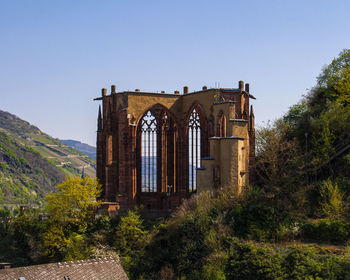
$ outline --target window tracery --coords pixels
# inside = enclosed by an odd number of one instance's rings
[[[141,192],[157,192],[157,138],[158,128],[157,121],[155,117],[150,110],[144,116],[141,121],[141,176]]]
[[[197,186],[196,169],[200,167],[201,149],[200,145],[201,143],[201,128],[200,117],[196,109],[193,109],[190,115],[189,120],[188,126],[189,130],[188,132],[189,154],[189,192],[196,192]]]

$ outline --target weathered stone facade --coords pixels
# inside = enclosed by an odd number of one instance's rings
[[[184,87],[183,95],[176,91],[172,94],[135,91],[116,92],[116,87],[112,86],[110,95],[107,95],[107,90],[102,88],[102,96],[94,100],[101,100],[103,109],[99,108],[97,138],[97,177],[103,186],[103,200],[109,208],[130,209],[137,205],[143,205],[150,210],[165,210],[172,209],[179,205],[183,199],[189,197],[193,192],[228,186],[236,188],[238,192],[242,192],[243,188],[254,181],[255,159],[255,134],[253,109],[249,104],[250,98],[256,99],[249,92],[249,85],[239,81],[239,88],[220,88],[208,89],[204,86],[201,91],[189,93],[188,87]]]

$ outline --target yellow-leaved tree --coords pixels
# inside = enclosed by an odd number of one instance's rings
[[[95,210],[99,207],[100,203],[97,199],[101,193],[101,186],[99,185],[97,180],[90,177],[81,178],[77,177],[70,177],[57,186],[57,192],[46,196],[47,206],[48,213],[52,219],[62,223],[70,223],[77,224],[86,223],[89,219],[93,217]]]
[[[83,178],[75,177],[70,177],[57,186],[57,192],[46,196],[47,206],[47,212],[49,215],[49,225],[47,231],[42,235],[42,239],[44,250],[44,255],[54,260],[70,260],[83,259],[90,256],[91,251],[91,246],[86,242],[84,234],[86,230],[89,221],[94,218],[94,214],[100,203],[97,198],[101,195],[101,188],[96,179],[88,177]]]

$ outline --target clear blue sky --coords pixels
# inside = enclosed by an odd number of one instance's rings
[[[63,139],[75,139],[94,145],[98,104],[93,98],[99,96],[101,87],[110,88],[110,84],[116,84],[118,91],[138,88],[151,91],[168,91],[181,90],[187,84],[191,91],[200,89],[204,84],[212,88],[218,81],[221,87],[236,87],[239,79],[250,83],[251,91],[258,99],[253,104],[258,125],[280,116],[315,84],[315,79],[324,65],[329,63],[341,50],[350,46],[350,1],[295,0],[265,1],[190,1],[144,0],[140,1],[72,0],[0,0],[0,109],[13,113],[37,126],[50,135]]]

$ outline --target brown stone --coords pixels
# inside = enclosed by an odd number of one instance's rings
[[[249,183],[255,182],[255,140],[254,117],[253,111],[248,104],[251,98],[255,99],[249,92],[249,85],[244,90],[244,84],[240,80],[238,89],[231,88],[209,89],[203,87],[202,91],[188,93],[188,87],[184,87],[184,95],[180,95],[177,90],[174,94],[134,91],[126,91],[103,96],[97,100],[102,100],[102,113],[99,112],[97,138],[97,177],[103,187],[102,199],[106,208],[111,207],[110,211],[124,210],[143,205],[145,209],[150,211],[157,210],[167,211],[180,205],[182,200],[187,198],[196,191],[211,190],[220,187],[232,187],[240,194]],[[148,120],[145,116],[149,111],[154,119],[154,132],[145,135],[141,122]],[[191,174],[194,164],[190,165],[191,157],[200,159],[200,167]],[[150,164],[156,171],[151,170],[147,173],[141,174],[142,165],[146,171],[145,162]],[[193,122],[194,111],[197,118],[198,132],[188,123]],[[151,141],[141,136],[152,135],[155,145],[150,145]],[[150,191],[146,191],[142,186],[142,182],[146,186],[154,188]],[[197,182],[193,192],[190,187],[191,181]],[[197,149],[193,146],[191,150],[190,143],[196,143],[201,147]],[[152,180],[146,178],[152,171]],[[147,149],[152,150],[154,154],[148,153]],[[146,157],[147,153],[153,156]]]

